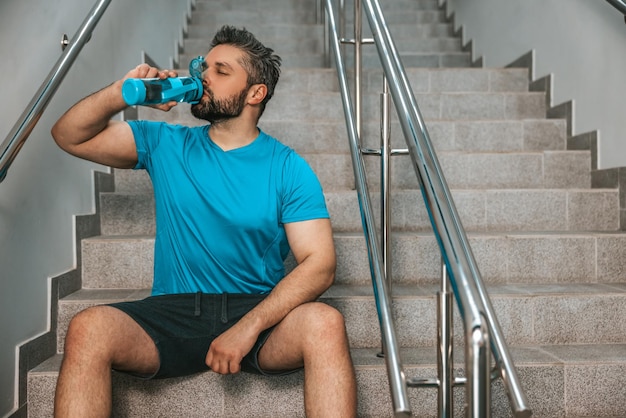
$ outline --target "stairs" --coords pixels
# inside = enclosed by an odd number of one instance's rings
[[[470,58],[435,0],[396,0],[386,14],[404,62],[448,181],[535,417],[626,417],[624,374],[626,370],[626,286],[622,256],[626,248],[626,235],[619,230],[619,197],[617,189],[591,189],[590,152],[566,150],[566,121],[547,118],[545,93],[529,92],[528,70],[472,68]],[[261,120],[260,127],[300,152],[317,172],[323,184],[334,227],[338,258],[337,282],[322,298],[345,313],[359,385],[359,417],[391,417],[391,404],[383,361],[378,357],[380,337],[344,124],[335,71],[322,68],[323,28],[315,23],[314,1],[273,0],[269,3],[244,0],[197,0],[180,61],[184,67],[191,57],[206,53],[211,35],[224,23],[245,26],[283,57],[283,73],[276,92]],[[154,213],[150,182],[144,172],[115,170],[115,192],[100,194],[102,235],[82,241],[82,289],[58,301],[58,354],[31,370],[28,376],[28,409],[30,418],[51,417],[53,395],[67,322],[76,312],[94,304],[145,297],[151,284]],[[393,268],[396,329],[407,376],[435,376],[436,304],[440,258],[408,157],[393,157]],[[114,373],[114,417],[302,417],[302,374],[270,379],[243,374],[224,377],[206,373],[185,378],[146,382]],[[365,53],[364,140],[367,147],[378,147],[378,104],[382,80],[373,48]],[[414,416],[437,417],[436,393],[433,389],[409,389]],[[184,104],[167,114],[140,107],[139,116],[197,125]],[[493,384],[493,418],[511,416],[500,380]],[[455,313],[455,365],[463,374],[463,333]],[[378,159],[366,160],[374,205],[378,204]],[[394,118],[391,138],[395,148],[406,147]],[[455,389],[455,415],[462,416],[463,388]]]

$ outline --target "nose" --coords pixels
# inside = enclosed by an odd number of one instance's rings
[[[210,75],[210,71],[207,69],[205,69],[202,73],[202,79],[203,85],[210,85],[211,83]]]

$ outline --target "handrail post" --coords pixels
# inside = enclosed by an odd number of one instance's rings
[[[465,390],[466,406],[466,418],[491,418],[490,397],[490,387],[491,383],[490,368],[491,355],[490,351],[489,334],[485,318],[483,318],[481,325],[468,330],[466,338],[466,374],[467,378]]]
[[[390,106],[389,86],[386,78],[383,73],[383,92],[381,95],[381,162],[380,166],[381,190],[381,215],[382,247],[383,265],[385,270],[389,292],[392,292],[392,262],[391,239],[391,213],[390,206],[391,202],[390,189],[390,158],[391,154],[390,143],[390,118],[389,114]]]
[[[347,77],[340,45],[340,41],[332,7],[332,0],[325,0],[328,21],[331,32],[331,46],[335,59],[344,113],[348,116],[346,120],[357,195],[362,216],[362,224],[367,247],[371,273],[380,328],[383,338],[383,346],[394,413],[394,417],[405,417],[412,416],[407,391],[406,378],[402,369],[392,316],[391,303],[382,267],[381,256],[378,248],[380,240],[377,235],[371,207],[362,155],[360,151],[359,138],[354,117],[354,106],[349,91]]]
[[[438,378],[439,382],[438,391],[438,418],[453,418],[453,386],[454,382],[453,373],[453,345],[452,341],[453,327],[453,313],[452,309],[453,303],[453,294],[451,290],[446,264],[442,260],[442,267],[441,288],[437,295],[438,308],[437,312],[438,318],[438,332],[437,336],[438,350]]]
[[[355,95],[355,113],[357,132],[360,143],[359,145],[362,146],[362,139],[361,135],[362,131],[362,87],[361,83],[362,73],[362,17],[361,0],[354,0],[354,51]]]

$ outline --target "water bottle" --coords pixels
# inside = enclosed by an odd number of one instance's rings
[[[164,79],[154,78],[131,78],[124,81],[122,88],[122,95],[125,102],[129,105],[138,105],[166,103],[172,101],[189,103],[194,104],[199,102],[203,92],[202,79],[193,76],[191,77],[173,77]]]

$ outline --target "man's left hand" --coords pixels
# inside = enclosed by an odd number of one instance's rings
[[[253,347],[258,337],[255,333],[236,324],[215,339],[210,345],[205,361],[208,367],[213,371],[220,374],[234,374],[239,372],[241,368],[241,362],[243,358]]]

